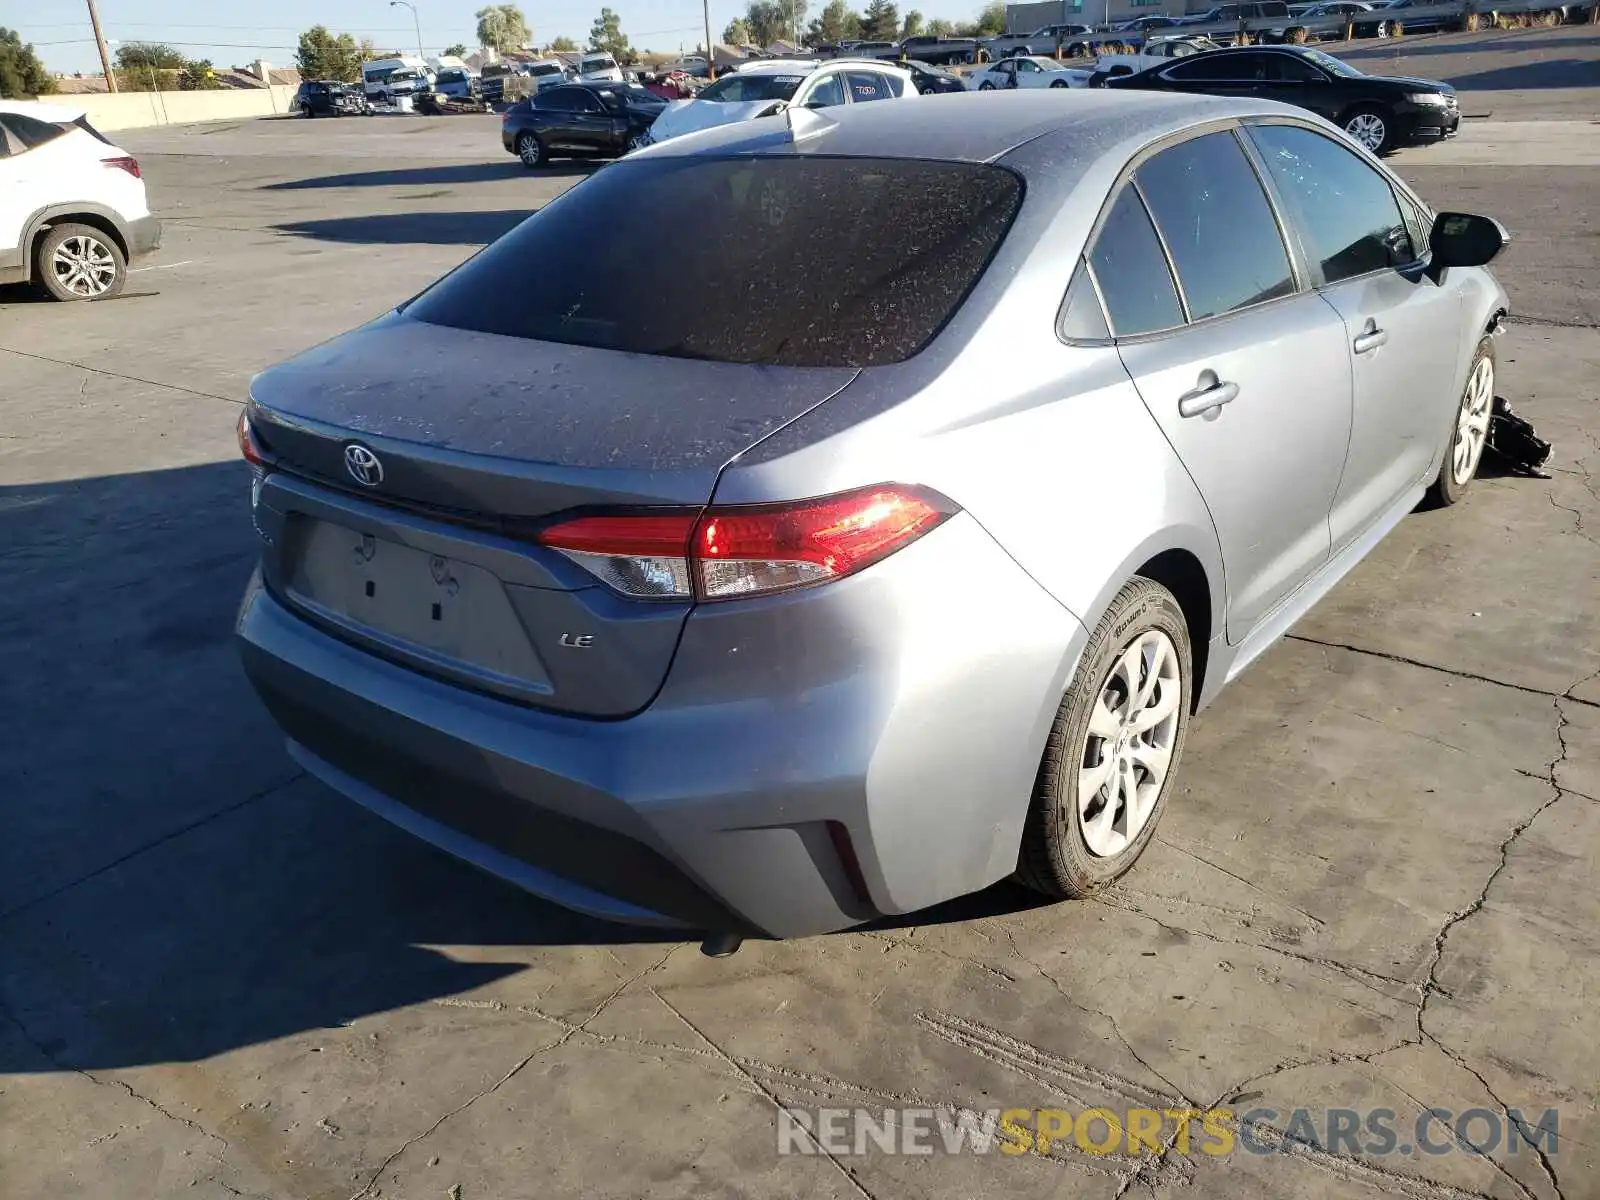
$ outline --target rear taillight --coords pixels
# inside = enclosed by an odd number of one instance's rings
[[[102,159],[103,165],[125,171],[136,178],[142,178],[142,172],[137,159],[131,156],[123,156]]]
[[[878,485],[818,499],[774,505],[715,507],[703,511],[581,516],[547,528],[539,536],[540,543],[557,550],[618,592],[639,598],[718,600],[763,595],[832,581],[866,568],[920,537],[957,511],[952,502],[926,489],[896,485]]]
[[[242,456],[252,467],[263,468],[265,463],[248,421],[247,413],[241,411],[237,425],[237,436],[239,448]]]

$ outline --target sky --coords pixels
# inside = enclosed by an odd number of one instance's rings
[[[108,40],[165,42],[196,59],[209,59],[218,66],[242,65],[261,57],[278,66],[292,66],[298,33],[316,24],[370,39],[378,46],[413,50],[416,39],[410,11],[381,0],[272,0],[271,4],[238,0],[97,0],[103,32]],[[520,5],[539,43],[564,35],[584,43],[603,2],[621,16],[622,29],[636,48],[664,50],[691,49],[704,38],[702,0],[525,0]],[[100,71],[85,0],[0,0],[0,26],[18,31],[51,71],[88,73]],[[431,55],[456,42],[474,44],[475,12],[488,0],[415,0],[424,48]],[[972,19],[981,0],[901,0],[901,15],[913,7],[931,18]],[[710,0],[713,38],[746,8],[741,0]],[[810,16],[819,11],[824,0],[812,0]]]

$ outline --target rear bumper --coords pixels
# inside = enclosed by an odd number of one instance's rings
[[[825,589],[698,610],[688,620],[674,665],[654,704],[626,721],[589,720],[537,710],[431,679],[357,648],[302,620],[254,579],[240,608],[236,635],[246,671],[304,767],[335,789],[452,854],[564,906],[622,921],[799,937],[916,909],[982,888],[1012,872],[1044,739],[1087,633],[968,517],[960,516],[884,563]],[[834,840],[842,829],[860,865],[854,872]]]
[[[161,221],[156,217],[151,215],[128,222],[125,233],[128,245],[128,260],[132,260],[152,253],[160,247],[162,232]]]

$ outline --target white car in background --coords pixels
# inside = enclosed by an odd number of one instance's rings
[[[585,54],[579,61],[577,82],[611,82],[620,83],[624,82],[623,71],[613,56],[605,52]]]
[[[111,298],[123,290],[129,261],[155,250],[160,245],[160,223],[149,211],[139,162],[95,130],[80,109],[32,102],[0,100],[0,284],[34,281],[53,299],[64,301]]]
[[[1221,48],[1221,44],[1202,35],[1179,35],[1156,36],[1146,41],[1138,54],[1103,54],[1098,56],[1088,82],[1090,87],[1101,87],[1106,78],[1137,73],[1166,64],[1174,59],[1207,52]]]
[[[920,99],[911,72],[878,60],[835,59],[823,62],[812,60],[768,60],[752,63],[706,87],[693,99],[674,101],[657,117],[640,144],[647,145],[717,126],[781,113],[790,107],[812,109],[883,100]]]
[[[1031,88],[1080,88],[1088,86],[1093,72],[1082,67],[1070,66],[1051,58],[1019,55],[1001,60],[969,75],[967,85],[970,90],[986,91]]]

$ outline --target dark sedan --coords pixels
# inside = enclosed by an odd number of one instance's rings
[[[1418,78],[1370,76],[1320,50],[1286,46],[1224,49],[1182,59],[1138,74],[1106,80],[1108,87],[1166,90],[1275,100],[1307,109],[1331,121],[1371,152],[1379,155],[1397,147],[1438,141],[1456,134],[1460,118],[1455,90],[1446,83]]]
[[[517,102],[503,115],[502,140],[506,151],[517,155],[528,169],[538,168],[554,157],[619,157],[628,152],[667,106],[667,102],[638,84],[602,82],[567,84],[542,88],[535,96]]]
[[[964,92],[967,86],[961,77],[942,67],[915,60],[908,60],[897,64],[912,72],[914,85],[918,92],[924,95]]]

